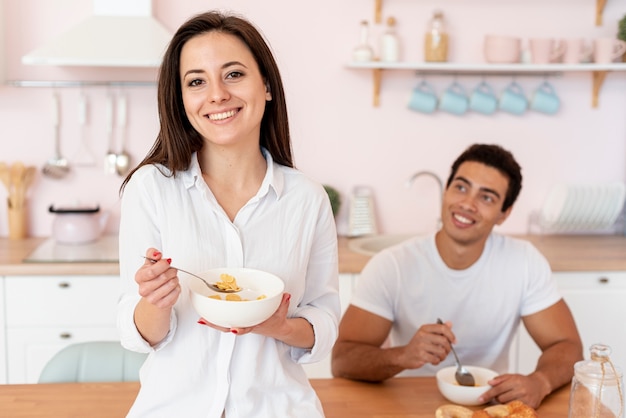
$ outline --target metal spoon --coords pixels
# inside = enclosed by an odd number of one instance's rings
[[[202,280],[208,288],[217,292],[222,293],[235,293],[240,292],[244,288],[234,289],[223,289],[214,284],[208,282],[203,278],[195,274],[171,265],[170,267],[185,273],[198,279]],[[156,263],[158,260],[143,256],[146,259],[152,262],[152,263]]]
[[[42,170],[43,174],[49,177],[59,179],[65,177],[68,173],[70,169],[67,160],[61,156],[60,149],[60,140],[59,99],[56,93],[53,96],[53,109],[52,120],[55,132],[55,155],[47,161]]]
[[[461,364],[457,355],[452,345],[451,346],[451,350],[454,356],[456,361],[457,369],[455,373],[455,378],[457,382],[462,386],[475,386],[475,380],[472,374]],[[436,322],[439,324],[445,324],[439,317]]]

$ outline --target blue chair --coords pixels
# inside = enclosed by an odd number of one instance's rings
[[[132,352],[123,348],[119,341],[93,341],[73,344],[61,349],[46,365],[40,375],[38,383],[87,382],[114,382],[139,381],[139,371],[148,354]]]

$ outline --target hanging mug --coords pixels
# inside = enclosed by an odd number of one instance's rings
[[[471,110],[487,115],[493,114],[497,110],[498,104],[498,100],[494,91],[490,85],[483,81],[474,89],[470,98],[469,106]]]
[[[437,108],[437,97],[433,87],[425,81],[422,81],[418,86],[413,89],[409,102],[408,107],[412,110],[423,113],[433,113]]]
[[[553,86],[545,80],[534,92],[530,107],[535,111],[547,114],[554,114],[560,109],[560,100],[553,87]]]
[[[504,111],[512,114],[519,115],[523,114],[526,110],[528,106],[528,102],[520,85],[515,82],[511,82],[504,90],[501,95],[499,103],[499,108]]]
[[[467,110],[469,105],[469,101],[464,89],[459,83],[455,82],[446,89],[442,95],[439,106],[441,110],[457,115],[463,115]]]

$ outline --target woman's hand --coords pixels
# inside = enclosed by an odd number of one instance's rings
[[[173,307],[181,293],[181,289],[176,269],[170,268],[170,259],[164,260],[160,251],[150,247],[146,253],[147,259],[142,267],[135,273],[135,280],[139,286],[139,294],[149,303],[160,309],[165,309]],[[150,259],[157,260],[156,262],[150,261]]]
[[[243,335],[249,333],[255,333],[277,338],[274,333],[286,325],[289,302],[291,295],[287,293],[283,293],[281,303],[272,316],[265,321],[255,326],[242,328],[227,328],[216,325],[203,318],[198,321],[199,324],[205,325],[223,332],[230,332],[237,335]]]

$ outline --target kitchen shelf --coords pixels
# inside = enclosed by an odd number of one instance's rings
[[[65,88],[88,87],[98,86],[111,87],[155,87],[158,83],[147,81],[63,81],[17,80],[5,81],[6,85],[17,87],[27,87],[50,88]]]
[[[380,106],[380,92],[382,81],[382,70],[389,70],[414,71],[419,74],[468,75],[494,75],[517,76],[538,76],[557,75],[567,72],[591,72],[593,81],[592,98],[592,107],[597,107],[599,103],[599,93],[608,72],[619,71],[626,71],[626,63],[619,63],[597,64],[593,63],[583,64],[494,64],[479,63],[471,64],[447,63],[399,62],[390,63],[375,61],[368,62],[352,62],[347,65],[348,68],[360,70],[372,70],[373,76],[373,106]]]
[[[595,21],[595,26],[601,26],[603,23],[603,15],[604,9],[606,5],[607,0],[596,0]],[[374,11],[374,20],[377,24],[382,22],[382,16],[383,0],[375,0]]]

